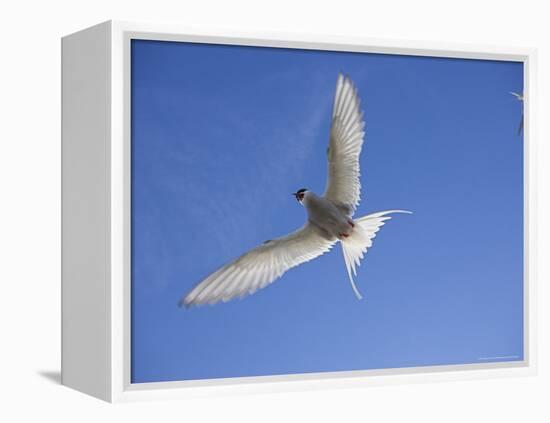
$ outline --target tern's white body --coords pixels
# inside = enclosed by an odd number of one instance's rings
[[[354,227],[352,219],[343,209],[336,206],[331,200],[321,197],[310,191],[306,191],[302,203],[306,208],[308,217],[308,221],[316,226],[324,237],[329,240],[334,240],[348,237],[352,234]]]
[[[339,74],[334,99],[327,154],[328,168],[328,178],[325,193],[321,196],[303,188],[294,194],[307,211],[307,221],[303,227],[288,235],[272,240],[267,241],[215,271],[198,284],[182,299],[181,304],[187,306],[216,303],[251,294],[275,281],[290,269],[328,252],[336,243],[340,242],[349,279],[356,296],[362,298],[355,285],[356,269],[378,231],[390,217],[391,213],[404,212],[400,210],[391,210],[374,213],[358,218],[352,218],[360,200],[360,192],[361,188],[359,159],[364,139],[364,122],[357,90],[349,78]]]

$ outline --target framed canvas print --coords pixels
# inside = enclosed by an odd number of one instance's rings
[[[252,392],[533,374],[535,367],[534,312],[535,267],[533,245],[535,219],[533,109],[535,52],[526,49],[279,34],[241,34],[109,21],[63,38],[63,239],[62,384],[112,402],[229,392]]]

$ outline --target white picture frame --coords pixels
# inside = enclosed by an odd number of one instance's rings
[[[488,46],[298,34],[264,33],[241,33],[236,31],[188,28],[178,26],[110,21],[67,36],[62,39],[62,317],[62,384],[110,402],[128,401],[222,394],[272,392],[390,384],[533,375],[536,371],[536,177],[535,160],[536,50],[524,48]],[[343,372],[134,384],[130,383],[130,63],[130,42],[133,38],[220,44],[346,51],[440,57],[521,61],[524,65],[524,350],[524,361]]]

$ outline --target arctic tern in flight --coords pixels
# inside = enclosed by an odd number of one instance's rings
[[[307,189],[300,189],[293,194],[298,202],[307,209],[307,221],[304,226],[286,236],[265,242],[215,271],[198,284],[180,301],[180,305],[189,307],[194,305],[211,304],[251,294],[273,282],[290,269],[318,257],[327,252],[340,240],[345,263],[351,285],[357,297],[361,300],[361,296],[355,285],[356,269],[376,234],[393,213],[411,213],[403,210],[391,210],[378,212],[354,219],[353,215],[360,200],[360,170],[359,159],[364,139],[364,122],[357,90],[349,77],[339,74],[333,106],[328,153],[328,179],[325,192],[322,197]]]

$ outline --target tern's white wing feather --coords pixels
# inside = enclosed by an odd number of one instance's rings
[[[213,304],[219,301],[227,301],[236,297],[240,297],[251,294],[273,282],[291,268],[313,259],[330,250],[336,240],[328,240],[322,236],[317,228],[308,222],[304,227],[284,237],[268,241],[243,255],[237,259],[217,270],[201,282],[182,299],[181,304],[187,306],[206,304]]]
[[[360,174],[359,158],[365,134],[363,116],[360,110],[360,100],[355,87],[350,79],[340,74],[338,77],[333,108],[328,154],[328,179],[325,193],[325,197],[342,206],[352,216],[360,200],[361,185],[359,180]]]

